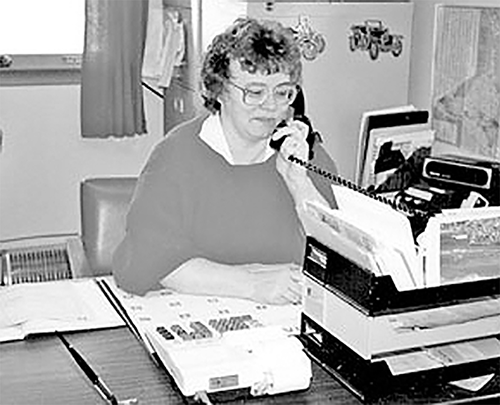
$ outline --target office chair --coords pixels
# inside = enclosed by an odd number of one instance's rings
[[[129,205],[133,195],[137,179],[133,177],[103,177],[99,178],[91,178],[83,180],[80,185],[81,231],[82,243],[92,276],[109,275],[112,271],[112,259],[114,251],[124,236],[125,228],[125,220]]]

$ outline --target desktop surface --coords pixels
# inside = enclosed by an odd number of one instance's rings
[[[27,405],[36,404],[67,405],[106,404],[66,350],[59,339],[51,334],[0,345],[0,404],[5,405]],[[119,399],[137,398],[140,404],[166,404],[173,405],[186,403],[164,370],[156,365],[143,347],[126,327],[113,329],[64,334],[68,341],[81,353]],[[274,404],[323,404],[332,403],[350,405],[362,404],[318,365],[313,362],[313,380],[309,390],[268,397],[232,400],[227,403]]]
[[[5,405],[33,405],[37,404],[66,405],[106,404],[102,399],[60,341],[55,335],[50,334],[19,341],[0,344],[0,404]],[[119,399],[137,398],[140,404],[185,404],[186,400],[181,395],[164,369],[158,366],[151,358],[146,350],[126,327],[87,332],[65,333],[65,337],[83,356]],[[304,391],[288,393],[270,397],[243,398],[234,398],[225,403],[232,404],[326,404],[361,405],[362,403],[319,365],[312,361],[313,378],[310,388]],[[433,391],[423,388],[417,392],[395,394],[390,398],[384,399],[378,404],[427,404],[432,403],[463,404],[464,395],[446,386]],[[498,403],[498,376],[496,376],[495,386],[487,392],[494,393],[479,403],[485,404]]]

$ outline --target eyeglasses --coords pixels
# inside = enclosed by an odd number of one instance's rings
[[[288,83],[281,84],[275,87],[271,90],[266,86],[262,84],[253,84],[247,87],[240,86],[228,79],[228,82],[243,93],[243,101],[246,105],[255,106],[263,104],[266,100],[272,91],[273,98],[276,104],[282,106],[292,104],[296,97],[298,91],[296,85]]]

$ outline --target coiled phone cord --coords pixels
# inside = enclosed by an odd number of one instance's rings
[[[390,206],[397,211],[402,213],[409,219],[412,229],[415,238],[424,230],[428,220],[432,214],[416,210],[397,202],[383,196],[378,195],[362,187],[358,186],[350,181],[323,169],[307,161],[305,161],[293,155],[289,155],[288,160],[305,168],[310,171],[315,173],[327,179],[332,183],[346,187]]]

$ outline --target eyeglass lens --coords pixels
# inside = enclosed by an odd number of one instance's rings
[[[282,105],[289,105],[293,102],[297,94],[297,89],[295,85],[287,84],[278,85],[278,86],[271,90],[265,86],[260,86],[254,85],[247,87],[243,87],[231,82],[234,86],[242,91],[243,95],[243,102],[249,105],[259,105],[265,103],[271,92],[275,103]]]

